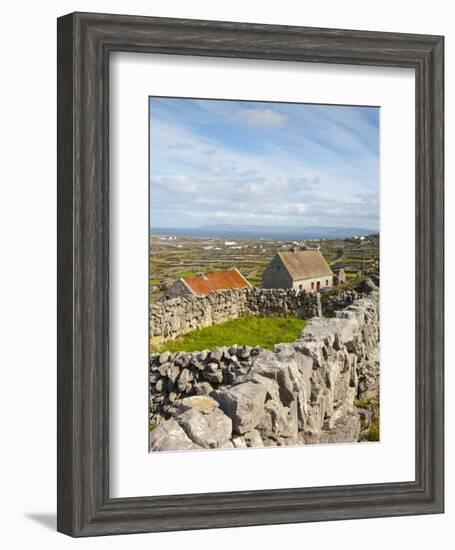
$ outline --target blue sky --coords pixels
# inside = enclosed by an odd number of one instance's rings
[[[196,227],[219,224],[278,226],[300,226],[362,227],[377,230],[379,226],[379,108],[238,101],[204,100],[172,98],[150,98],[150,227]]]

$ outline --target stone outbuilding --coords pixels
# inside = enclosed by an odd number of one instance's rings
[[[167,299],[188,295],[197,296],[205,296],[211,292],[230,289],[249,288],[251,285],[237,268],[233,267],[226,271],[215,272],[188,277],[180,278],[171,285],[165,294],[164,298]]]
[[[340,268],[334,276],[334,283],[337,284],[343,284],[347,282],[347,278],[345,272],[343,268]]]
[[[318,292],[323,288],[333,287],[333,273],[320,251],[312,250],[291,250],[277,253],[263,273],[262,278],[262,288],[279,288],[301,290],[312,292]]]

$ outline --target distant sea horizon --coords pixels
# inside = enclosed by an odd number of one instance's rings
[[[182,228],[162,227],[150,228],[150,235],[204,238],[221,238],[254,239],[281,240],[318,239],[328,239],[347,238],[355,236],[365,236],[379,233],[379,231],[371,228],[316,227],[304,227],[300,228],[284,227],[257,227],[253,226],[249,227],[221,226],[205,227]]]

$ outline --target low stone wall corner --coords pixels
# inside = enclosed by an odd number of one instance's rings
[[[346,307],[331,318],[312,318],[295,342],[277,344],[272,351],[258,347],[240,346],[222,347],[190,353],[170,353],[152,354],[150,361],[150,382],[151,450],[251,447],[358,441],[367,427],[372,415],[371,411],[356,405],[356,400],[379,399],[379,292],[375,289],[367,296]]]
[[[175,298],[152,304],[150,308],[150,332],[152,343],[156,345],[166,341],[173,340],[193,330],[199,329],[218,324],[244,316],[252,315],[265,316],[295,316],[299,318],[308,318],[321,314],[321,304],[319,294],[302,291],[298,292],[291,289],[262,289],[253,287],[244,289],[236,289],[214,292],[202,297],[189,296]]]

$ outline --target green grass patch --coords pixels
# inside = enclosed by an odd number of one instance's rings
[[[368,428],[368,431],[365,437],[366,441],[376,442],[380,440],[380,424],[379,426],[380,411],[379,400],[373,396],[372,398],[362,399],[358,399],[354,401],[354,405],[359,408],[369,409],[372,414],[372,418]]]
[[[379,417],[375,417],[369,429],[369,432],[367,436],[367,441],[374,441],[376,442],[380,440],[379,425]]]
[[[361,408],[365,408],[369,407],[371,400],[372,399],[357,399],[354,401],[354,405],[357,407]]]
[[[158,427],[161,422],[165,420],[165,416],[159,414],[154,416],[153,420],[150,421],[149,429],[150,431],[151,432]]]
[[[176,272],[175,275],[177,277],[188,277],[193,276],[197,273],[193,271],[179,271],[181,272]]]
[[[187,334],[171,342],[166,342],[151,351],[185,351],[189,352],[236,344],[253,346],[258,345],[264,348],[272,349],[274,344],[295,341],[306,324],[305,320],[289,317],[255,317],[251,316],[241,318],[187,333]]]
[[[341,261],[345,263],[353,263],[351,262],[363,263],[364,259],[363,257],[343,257],[338,260],[339,261]],[[372,260],[372,258],[369,258],[365,257],[365,262],[368,262]]]

